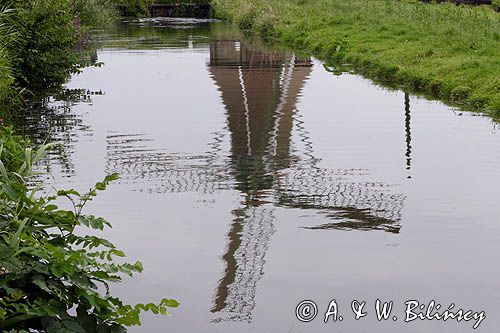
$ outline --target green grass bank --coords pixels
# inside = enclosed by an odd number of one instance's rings
[[[366,0],[213,0],[217,17],[236,23],[241,29],[256,32],[263,38],[279,41],[312,53],[340,71],[346,66],[377,81],[382,81],[401,88],[414,90],[440,99],[454,105],[459,105],[467,109],[487,112],[496,116],[500,115],[500,15],[489,6],[457,6],[453,4],[425,4],[418,1]]]

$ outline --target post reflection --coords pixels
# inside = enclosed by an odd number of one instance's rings
[[[405,103],[404,101],[405,109],[405,129],[406,147],[406,151],[405,155],[406,159],[406,169],[408,173],[408,174],[407,178],[411,178],[410,172],[411,170],[411,165],[412,159],[411,155],[412,151],[411,140],[411,110],[409,94],[406,91],[404,95]]]

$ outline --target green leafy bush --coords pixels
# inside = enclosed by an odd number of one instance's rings
[[[114,0],[73,0],[71,4],[71,10],[73,17],[77,17],[76,21],[79,31],[79,35],[87,34],[89,30],[106,28],[111,23],[114,21],[117,15],[116,9],[114,4]]]
[[[42,1],[29,1],[24,5],[17,8],[16,16],[13,20],[19,36],[16,40],[13,51],[13,64],[17,78],[23,85],[33,87],[47,87],[64,82],[72,71],[76,70],[77,56],[71,50],[78,40],[69,2],[57,0],[46,0]]]
[[[126,256],[106,239],[84,234],[82,227],[101,230],[111,225],[103,218],[82,214],[85,204],[94,199],[99,191],[105,190],[111,181],[117,179],[118,175],[110,175],[85,194],[72,190],[57,191],[54,196],[38,195],[38,189],[28,185],[32,172],[32,166],[43,156],[46,146],[35,152],[27,141],[13,134],[12,130],[0,128],[0,331],[5,332],[75,332],[88,333],[125,332],[127,327],[140,324],[140,312],[145,311],[167,315],[169,307],[178,307],[178,301],[164,298],[159,304],[129,306],[109,294],[109,284],[121,281],[123,275],[132,275],[143,270],[141,263],[115,263],[114,259]],[[63,198],[69,200],[72,210],[59,209],[55,201]]]
[[[15,79],[17,87],[33,89],[45,88],[58,85],[64,82],[70,74],[78,70],[79,66],[79,57],[74,49],[89,34],[90,30],[107,25],[115,16],[113,0],[8,0],[1,3],[9,10],[9,14],[0,15],[0,27],[8,26],[10,31],[8,38],[0,38],[0,73],[6,66],[2,58],[9,59],[10,77]],[[3,79],[3,74],[0,83],[0,88],[10,83]],[[4,34],[0,28],[0,36]]]

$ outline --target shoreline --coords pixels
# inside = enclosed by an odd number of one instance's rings
[[[254,33],[269,41],[277,41],[311,54],[323,61],[337,73],[344,72],[348,68],[378,83],[428,96],[469,111],[478,111],[493,117],[500,117],[500,16],[492,8],[481,6],[457,6],[453,4],[427,4],[419,2],[353,1],[348,4],[339,0],[328,1],[324,0],[300,1],[289,2],[284,0],[269,2],[262,0],[213,0],[216,17],[236,24],[243,30]]]

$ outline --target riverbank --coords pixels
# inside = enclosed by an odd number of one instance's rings
[[[495,116],[500,115],[500,15],[490,7],[478,6],[457,6],[453,4],[429,4],[407,1],[361,1],[321,0],[299,1],[277,0],[272,2],[261,0],[214,0],[213,4],[218,17],[238,24],[242,29],[254,31],[264,38],[280,41],[295,47],[311,52],[338,71],[353,70],[376,80],[396,84],[399,88],[417,91],[468,109],[487,112]]]

